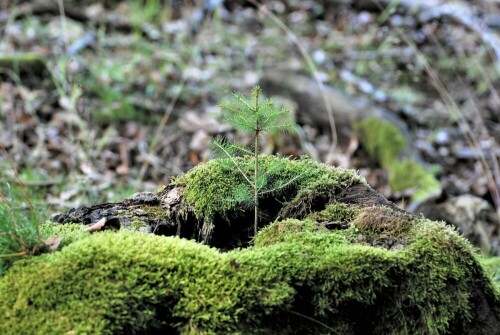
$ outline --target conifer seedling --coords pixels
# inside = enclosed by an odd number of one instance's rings
[[[263,98],[261,87],[257,86],[252,90],[252,95],[249,99],[239,93],[234,93],[232,97],[220,103],[225,120],[237,130],[251,135],[253,144],[250,148],[231,143],[219,138],[213,141],[216,153],[225,158],[242,176],[246,183],[235,192],[240,201],[253,203],[254,209],[254,235],[257,234],[259,215],[259,196],[272,192],[292,184],[299,176],[294,177],[290,180],[277,177],[275,172],[280,170],[279,162],[265,171],[260,170],[259,157],[260,152],[259,139],[261,134],[268,133],[291,132],[295,131],[295,124],[291,110],[286,107],[277,107],[275,100]],[[240,155],[254,155],[253,167],[246,166],[234,157]],[[273,181],[267,178],[271,171],[273,171]]]

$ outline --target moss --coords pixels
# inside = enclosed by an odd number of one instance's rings
[[[344,188],[356,183],[365,183],[364,179],[352,170],[333,167],[318,163],[306,158],[295,160],[262,155],[259,159],[261,163],[260,168],[266,175],[270,183],[279,173],[280,179],[295,180],[290,186],[270,193],[274,198],[285,198],[289,203],[289,210],[296,209],[304,212],[308,210],[296,205],[300,203],[307,207],[307,199],[313,196],[332,194],[339,189]],[[197,167],[185,174],[174,179],[173,184],[179,186],[185,186],[184,194],[188,202],[193,208],[198,219],[209,219],[217,213],[223,216],[230,210],[244,210],[250,208],[253,204],[246,202],[238,194],[242,189],[237,185],[244,185],[245,181],[240,172],[231,165],[227,159],[216,159]],[[243,167],[244,171],[252,171],[253,157],[236,158],[238,165]],[[281,169],[269,171],[269,166],[275,166],[278,159],[281,163]]]
[[[394,210],[384,206],[374,206],[362,208],[341,203],[330,204],[322,211],[313,213],[303,220],[291,219],[277,221],[261,230],[254,240],[255,246],[265,246],[280,242],[286,241],[291,234],[295,240],[299,233],[316,233],[321,232],[329,234],[331,239],[338,241],[345,241],[390,249],[399,249],[408,244],[408,234],[411,228],[420,222],[416,217],[408,213]],[[331,223],[336,223],[336,225],[330,226]]]
[[[415,191],[412,197],[412,201],[416,202],[424,199],[440,191],[441,187],[439,181],[434,177],[433,173],[429,171],[421,164],[409,159],[402,159],[401,154],[407,145],[406,139],[404,137],[394,125],[387,121],[374,118],[367,118],[355,126],[361,142],[371,157],[379,163],[382,167],[388,171],[389,177],[389,183],[393,191],[401,191],[412,189]]]
[[[351,222],[359,213],[361,209],[342,203],[335,203],[327,205],[325,209],[319,212],[315,212],[308,216],[309,219],[320,222],[336,221],[341,222]]]
[[[487,272],[491,277],[493,282],[496,286],[499,291],[500,289],[500,257],[490,257],[485,259],[481,259],[481,263]]]
[[[406,140],[396,127],[389,122],[375,118],[367,118],[355,125],[355,129],[360,136],[360,139],[363,145],[371,157],[377,159],[380,164],[384,167],[390,166],[394,162],[396,162],[401,151],[405,148],[407,144]]]
[[[415,193],[411,196],[413,201],[419,201],[425,199],[426,197],[439,191],[441,187],[439,181],[435,178],[433,174],[426,170],[422,165],[410,160],[405,160],[405,161],[394,163],[388,168],[389,172],[389,182],[393,191],[402,191],[410,189],[414,189]]]
[[[14,53],[10,54],[2,53],[0,56],[0,68],[7,68],[13,71],[18,74],[23,71],[31,73],[40,74],[47,68],[47,60],[45,56],[39,53]]]
[[[158,226],[165,222],[169,221],[166,210],[159,205],[151,205],[140,201],[146,201],[143,199],[139,199],[138,203],[134,203],[133,207],[119,210],[116,211],[116,216],[120,218],[121,229],[125,229],[144,232],[150,232],[153,227]],[[130,201],[125,204],[129,205]],[[129,196],[125,201],[130,198]]]
[[[132,220],[129,225],[129,229],[133,231],[141,231],[141,230],[149,227],[149,225],[147,225],[147,223],[141,220]]]
[[[358,211],[358,214],[352,222],[362,236],[360,240],[368,243],[372,245],[384,246],[389,248],[398,247],[407,243],[407,238],[408,232],[417,222],[415,217],[408,213],[396,211],[384,206],[371,206]]]
[[[258,232],[252,247],[223,252],[192,241],[123,230],[85,235],[79,226],[46,224],[41,227],[43,236],[63,235],[66,246],[60,251],[17,261],[0,279],[0,334],[118,334],[157,333],[188,334],[336,334],[426,334],[469,333],[477,329],[485,305],[500,314],[500,296],[483,270],[471,245],[450,227],[383,206],[369,206],[331,203],[315,211],[310,207],[306,219],[289,218],[275,221]],[[187,203],[203,218],[238,210],[243,206],[232,192],[244,177],[219,160],[201,166],[176,179],[174,183],[184,187]],[[304,159],[295,161],[285,158],[281,171],[289,178],[299,175],[297,182],[285,190],[278,190],[273,196],[298,206],[312,206],[307,200],[323,196],[330,201],[342,188],[365,181],[354,172],[330,167]],[[343,222],[342,229],[328,229],[329,222]],[[263,166],[278,158],[262,156]],[[230,224],[239,224],[234,218]]]
[[[60,245],[60,249],[61,248],[79,240],[84,239],[90,236],[90,234],[84,230],[87,227],[80,224],[60,224],[48,221],[41,225],[40,226],[40,234],[43,239],[47,239],[54,236],[57,236],[62,238]]]
[[[231,265],[230,256],[196,243],[175,238],[166,238],[126,231],[115,233],[102,233],[72,244],[60,252],[22,261],[0,281],[1,310],[0,323],[0,334],[18,334],[25,333],[38,334],[75,332],[79,333],[106,334],[144,331],[160,327],[185,332],[192,328],[209,331],[225,331],[236,327],[246,308],[258,308],[257,315],[276,306],[287,306],[286,301],[292,296],[293,290],[283,283],[275,283],[252,279],[247,271],[238,271]]]
[[[144,205],[139,208],[144,211],[153,217],[155,217],[166,218],[167,216],[165,212],[165,209],[158,205],[159,206],[145,205]]]
[[[302,333],[306,331],[319,333],[428,334],[442,334],[454,329],[467,330],[473,317],[474,309],[472,287],[479,287],[488,298],[499,306],[499,301],[474,256],[471,246],[454,231],[442,224],[420,219],[408,232],[409,246],[395,251],[352,243],[344,237],[345,231],[326,232],[315,228],[313,221],[306,221],[304,229],[297,229],[301,221],[290,220],[289,231],[275,235],[279,237],[275,243],[258,243],[256,247],[223,253],[191,241],[131,232],[104,232],[73,243],[59,252],[17,262],[0,281],[0,333],[7,334],[87,333],[100,334],[151,332],[157,329],[178,333]],[[257,241],[270,232],[275,228],[268,227],[260,232]]]
[[[289,219],[282,221],[278,221],[262,229],[255,238],[254,242],[256,246],[267,246],[275,243],[284,241],[289,234],[294,234],[304,232],[311,232],[328,231],[325,227],[311,220],[305,220]]]

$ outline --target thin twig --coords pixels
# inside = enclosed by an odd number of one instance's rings
[[[285,32],[294,45],[295,44],[305,61],[315,80],[320,90],[324,105],[327,111],[331,131],[332,141],[330,148],[330,154],[333,153],[338,143],[338,139],[335,121],[333,112],[333,108],[327,94],[326,90],[314,61],[309,55],[307,50],[303,44],[298,38],[286,25],[286,24],[273,13],[263,4],[259,1],[255,0],[248,0],[266,15],[279,27]]]
[[[19,253],[4,254],[0,254],[0,258],[6,258],[19,256],[18,257],[24,256],[23,257],[27,255],[27,253],[25,252],[21,252]]]
[[[161,138],[164,129],[168,122],[176,104],[185,85],[187,78],[185,70],[183,70],[181,80],[179,85],[179,89],[174,95],[166,108],[160,123],[157,128],[154,136],[149,147],[148,156],[153,154]],[[137,184],[141,183],[144,179],[146,173],[150,163],[147,159],[142,163],[139,175],[136,181]],[[204,20],[193,44],[194,45],[198,45],[197,41],[203,29],[206,24],[206,20]],[[187,65],[185,69],[189,68],[190,65],[196,53],[192,52],[188,61]]]
[[[294,311],[288,310],[285,311],[289,313],[300,317],[301,317],[310,321],[316,323],[329,330],[333,332],[333,333],[340,334],[340,333],[335,330],[335,329],[320,321],[308,316]]]
[[[234,159],[230,153],[225,150],[225,148],[215,141],[212,143],[217,146],[219,150],[223,150],[222,151],[231,161],[236,167],[240,173],[245,179],[249,184],[252,187],[254,187],[254,185],[242,170],[236,161],[234,161]]]
[[[27,192],[25,188],[18,175],[17,170],[14,163],[11,159],[9,154],[3,144],[0,143],[0,149],[4,154],[14,174],[14,177],[22,192],[26,202],[30,208],[31,211],[35,210],[30,200]]]

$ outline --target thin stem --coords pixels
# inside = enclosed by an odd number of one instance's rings
[[[255,159],[254,178],[254,185],[253,183],[254,191],[254,236],[258,235],[257,234],[258,226],[258,204],[259,206],[258,199],[258,192],[257,183],[259,170],[258,166],[259,162],[258,160],[259,148],[259,137],[260,127],[258,119],[258,112],[259,104],[258,106],[259,98],[259,91],[257,88],[254,93],[255,97],[255,112],[256,116],[255,135],[255,146],[254,155]]]
[[[265,194],[274,192],[284,188],[288,186],[301,177],[307,172],[309,172],[309,170],[305,171],[299,175],[289,180],[289,181],[282,185],[276,188],[261,192],[258,194],[261,196]]]
[[[327,92],[314,61],[304,45],[294,33],[287,27],[285,23],[272,12],[259,0],[248,0],[250,2],[266,15],[279,27],[284,31],[291,42],[296,45],[307,65],[307,66],[312,73],[314,79],[319,88],[328,117],[331,130],[332,142],[330,146],[330,153],[333,153],[338,143],[338,138],[333,111],[333,107],[331,101],[329,100]]]
[[[225,149],[223,145],[220,144],[215,141],[214,144],[216,146],[227,156],[238,170],[240,173],[249,184],[252,188],[254,184],[252,182],[243,171],[239,165],[234,159],[232,155]]]
[[[335,329],[324,323],[320,321],[306,315],[290,310],[286,310],[288,313],[301,317],[310,321],[316,323],[333,332],[334,333],[338,333]]]
[[[258,153],[259,147],[258,142],[259,136],[259,132],[260,131],[256,130],[255,137],[255,153],[254,151],[255,159],[254,180],[254,185],[253,183],[254,191],[254,237],[257,233],[258,225],[258,205],[259,207],[258,201],[259,191],[257,186],[258,172],[259,174],[258,163],[259,165],[258,157]]]
[[[27,253],[25,252],[19,252],[19,253],[3,254],[0,255],[0,258],[7,258],[19,256],[17,257],[23,257],[27,255]]]

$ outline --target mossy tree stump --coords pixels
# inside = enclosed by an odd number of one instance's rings
[[[500,328],[500,297],[477,260],[472,246],[452,228],[402,211],[368,186],[364,180],[352,170],[331,167],[306,159],[296,160],[282,159],[283,168],[276,172],[286,177],[300,175],[298,182],[260,199],[262,217],[258,234],[253,236],[253,205],[240,202],[234,190],[243,178],[239,172],[225,169],[218,159],[202,165],[177,178],[167,187],[155,193],[139,194],[117,204],[105,204],[73,211],[58,217],[63,224],[47,223],[42,229],[46,236],[63,235],[63,246],[60,251],[17,262],[0,280],[0,334],[90,333],[97,334],[147,333],[218,334],[230,333],[281,334],[496,334]],[[93,223],[103,217],[112,217],[121,222],[121,230],[86,234],[81,223]],[[261,156],[260,160],[264,169],[278,157]],[[144,230],[171,237],[157,236],[132,230]],[[273,178],[273,172],[268,170],[268,178]]]

